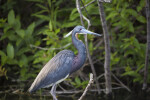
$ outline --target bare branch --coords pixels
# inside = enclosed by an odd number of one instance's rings
[[[83,18],[88,22],[88,26],[87,28],[88,30],[91,25],[90,20],[83,15]]]
[[[97,77],[96,74],[96,72],[91,58],[88,47],[87,35],[84,35],[86,48],[87,52],[87,55],[91,66],[92,72],[94,75],[94,80],[96,83],[96,84],[98,91],[99,95],[101,93],[100,89],[99,84],[96,77]],[[90,20],[88,20],[85,16],[83,17],[83,15],[81,11],[79,0],[76,0],[76,6],[78,11],[80,15],[80,18],[82,26],[84,26],[83,18],[88,22],[88,28],[89,28],[91,24],[90,25]],[[84,5],[83,4],[83,6],[84,6]]]
[[[94,74],[90,73],[90,78],[89,82],[82,95],[78,100],[82,100],[83,98],[86,94],[90,86],[93,82],[93,75]]]
[[[66,44],[65,46],[58,48],[45,48],[37,46],[30,44],[31,49],[32,48],[35,48],[43,50],[58,50],[63,49],[71,45],[71,43]]]
[[[83,17],[80,7],[80,5],[79,0],[76,0],[76,7],[80,16],[80,18],[82,26],[84,26]]]
[[[99,2],[104,2],[111,3],[112,0],[99,0]]]
[[[130,92],[132,91],[124,84],[112,73],[111,72],[112,75],[116,80],[117,81],[121,84],[121,86],[128,90]]]
[[[91,2],[87,4],[80,8],[83,9],[85,7],[86,7],[95,2],[97,0],[95,0],[91,1]]]
[[[104,67],[105,73],[106,87],[106,94],[111,94],[112,93],[111,78],[110,63],[110,46],[109,35],[106,21],[105,16],[103,4],[102,2],[98,2],[100,1],[98,0],[97,1],[99,8],[100,18],[102,25],[104,35],[105,47],[105,60]]]
[[[147,86],[148,70],[149,62],[150,46],[150,11],[149,0],[146,0],[146,10],[147,24],[147,45],[146,50],[145,63],[144,76],[144,80],[142,89],[145,90],[146,90]]]

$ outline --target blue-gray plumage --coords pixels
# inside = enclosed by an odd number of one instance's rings
[[[70,32],[72,35],[72,41],[73,45],[77,48],[78,52],[78,53],[75,57],[75,55],[72,51],[68,50],[65,50],[61,51],[48,62],[42,69],[34,81],[29,89],[29,92],[32,92],[38,90],[36,89],[45,88],[51,86],[52,86],[52,88],[51,93],[54,99],[57,100],[56,96],[55,95],[56,84],[60,83],[62,81],[68,77],[68,76],[82,67],[85,62],[86,58],[86,49],[84,43],[80,40],[78,39],[77,35],[80,34],[91,34],[99,36],[102,36],[98,34],[91,32],[87,30],[82,26],[77,26]]]

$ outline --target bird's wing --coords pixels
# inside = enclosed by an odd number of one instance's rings
[[[71,68],[74,57],[75,56],[73,52],[69,50],[64,50],[60,52],[49,61],[42,69],[34,81],[29,89],[29,93],[30,92],[37,90],[37,89],[47,87],[53,84],[54,83],[56,83],[61,80],[65,78],[66,78],[67,75],[69,75]]]

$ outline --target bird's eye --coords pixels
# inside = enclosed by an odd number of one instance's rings
[[[81,31],[83,29],[80,28],[79,30]]]

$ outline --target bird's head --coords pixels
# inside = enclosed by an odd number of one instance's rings
[[[76,26],[73,30],[66,35],[64,36],[67,37],[73,33],[71,32],[75,32],[77,34],[90,34],[98,36],[102,36],[102,35],[95,33],[85,29],[83,26]]]

